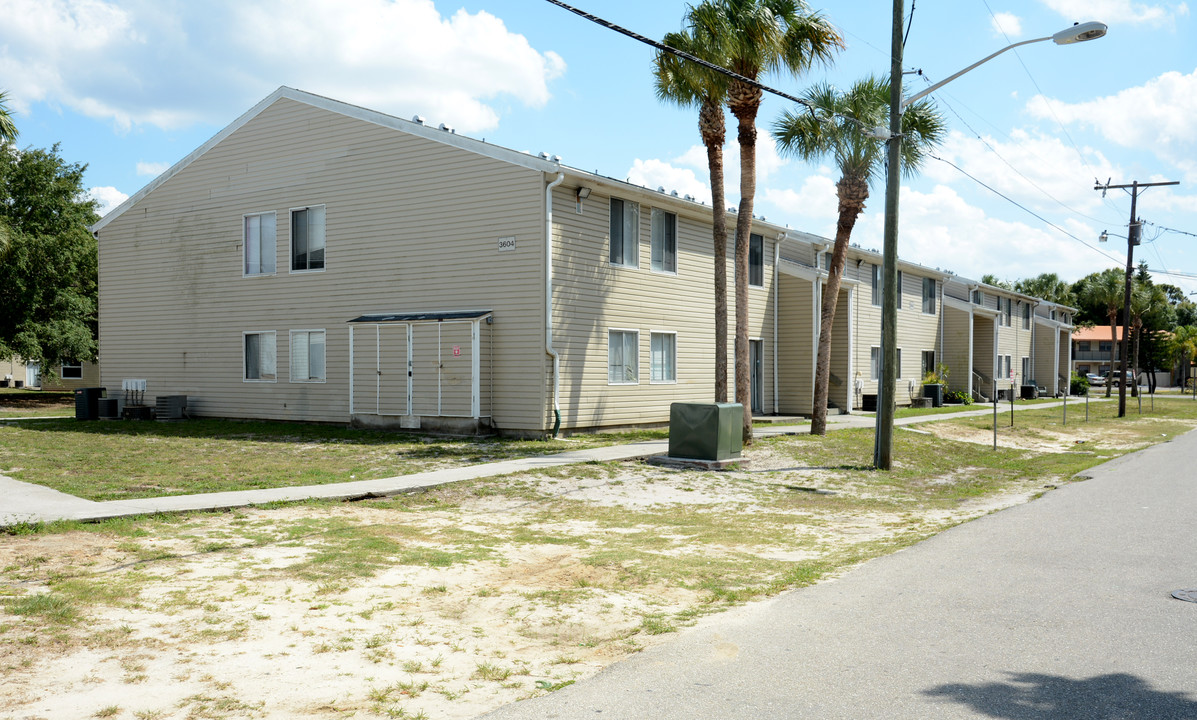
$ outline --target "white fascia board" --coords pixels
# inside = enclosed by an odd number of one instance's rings
[[[809,266],[791,261],[782,259],[779,263],[778,269],[784,274],[795,277],[801,278],[809,281],[813,281],[821,277],[825,274]]]
[[[266,109],[281,99],[288,99],[458,148],[515,165],[542,172],[558,172],[561,168],[560,163],[495,145],[444,130],[428,127],[418,123],[292,88],[281,86],[203,144],[176,163],[90,227],[93,233],[102,229],[158,187],[172,178],[209,150],[252,120]]]

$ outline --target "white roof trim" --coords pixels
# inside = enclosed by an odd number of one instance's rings
[[[540,172],[557,172],[561,170],[560,163],[483,142],[476,139],[429,127],[382,113],[288,87],[283,85],[156,178],[90,227],[96,233],[137,203],[155,189],[172,178],[209,150],[252,120],[280,99],[288,99],[399,131],[414,135]]]

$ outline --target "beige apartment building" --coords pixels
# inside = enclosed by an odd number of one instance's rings
[[[101,385],[120,388],[124,379],[145,379],[148,397],[185,394],[192,415],[350,423],[372,426],[527,434],[664,423],[674,401],[711,401],[714,387],[714,315],[710,207],[694,200],[568,167],[558,157],[518,152],[427,125],[282,87],[99,221]],[[748,274],[751,404],[754,414],[810,413],[820,305],[831,241],[754,218]],[[991,378],[1003,374],[994,355],[1029,357],[1031,331],[999,332],[1001,309],[964,302],[971,334],[961,340],[948,332],[951,274],[902,262],[899,331],[900,360],[898,405],[920,393],[923,371],[959,357]],[[880,255],[854,247],[849,254],[834,333],[831,405],[840,412],[859,410],[877,396],[880,336]],[[729,289],[734,327],[733,244],[728,240]],[[962,344],[988,335],[990,351]],[[969,373],[953,366],[953,381],[969,383]]]

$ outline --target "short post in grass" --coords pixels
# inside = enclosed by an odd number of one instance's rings
[[[1089,420],[1089,390],[1090,389],[1086,388],[1085,393],[1085,421],[1088,422]]]
[[[1014,403],[1014,386],[1012,382],[1010,393],[1010,426],[1014,428],[1015,401]]]
[[[998,407],[997,386],[996,377],[992,384],[993,423],[993,449],[997,450],[997,413]]]
[[[1063,425],[1066,426],[1067,424],[1067,401],[1070,394],[1070,387],[1065,393],[1063,399]]]

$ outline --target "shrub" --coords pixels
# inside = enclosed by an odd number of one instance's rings
[[[958,404],[971,405],[973,402],[971,395],[963,391],[957,390],[944,392],[944,402]]]
[[[1075,395],[1083,395],[1087,394],[1090,387],[1090,382],[1086,376],[1074,372],[1071,374],[1070,387],[1070,394]]]

